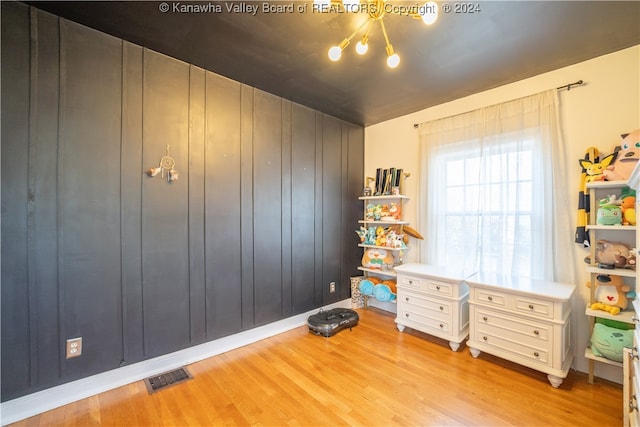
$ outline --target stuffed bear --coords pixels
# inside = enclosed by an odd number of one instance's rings
[[[621,310],[627,309],[628,303],[628,298],[635,297],[635,292],[631,292],[631,286],[624,284],[622,276],[601,274],[596,277],[594,296],[595,302],[589,307],[594,310],[601,310],[606,311],[613,315],[619,314]],[[587,287],[591,287],[591,282],[587,282]]]
[[[608,167],[603,172],[606,180],[610,181],[627,180],[630,176],[637,163],[640,158],[640,129],[637,129],[628,134],[623,134],[621,143],[619,147],[616,147],[617,154],[613,164]]]

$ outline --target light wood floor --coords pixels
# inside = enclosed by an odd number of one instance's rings
[[[445,342],[408,329],[399,334],[391,315],[375,309],[358,310],[361,317],[360,324],[351,331],[345,330],[330,338],[315,336],[302,327],[277,336],[188,366],[194,379],[149,395],[143,382],[134,383],[27,419],[13,426],[198,426],[243,425],[280,426],[286,425],[317,426],[355,425],[366,426],[441,426],[458,425],[481,426],[622,426],[622,386],[599,380],[590,386],[586,375],[572,371],[558,390],[551,387],[544,374],[483,354],[474,360],[465,346],[453,353]]]

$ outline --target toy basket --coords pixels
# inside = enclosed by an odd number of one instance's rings
[[[364,278],[364,276],[359,276],[350,278],[351,284],[351,303],[353,309],[359,308],[363,308],[365,304],[364,303],[364,297],[361,293],[359,289],[359,284]]]

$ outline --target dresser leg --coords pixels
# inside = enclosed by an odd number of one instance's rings
[[[449,345],[452,351],[454,351],[454,352],[458,350],[460,346],[460,343],[452,342],[454,341],[449,341]]]
[[[396,325],[398,330],[401,332],[403,332],[405,329],[405,325],[404,325],[397,323]]]
[[[471,348],[469,348],[471,355],[475,358],[476,358],[480,355],[481,351],[477,349],[469,347]]]
[[[563,380],[564,379],[550,374],[548,374],[547,377],[550,383],[554,388],[557,388],[562,384]]]

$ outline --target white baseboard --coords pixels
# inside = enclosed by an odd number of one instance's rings
[[[154,358],[57,386],[8,401],[0,404],[0,425],[5,425],[19,421],[49,410],[161,373],[187,365],[261,340],[290,330],[305,325],[309,315],[316,313],[317,309],[269,324],[172,353]],[[351,308],[351,300],[347,299],[324,307],[328,309],[340,307]]]

